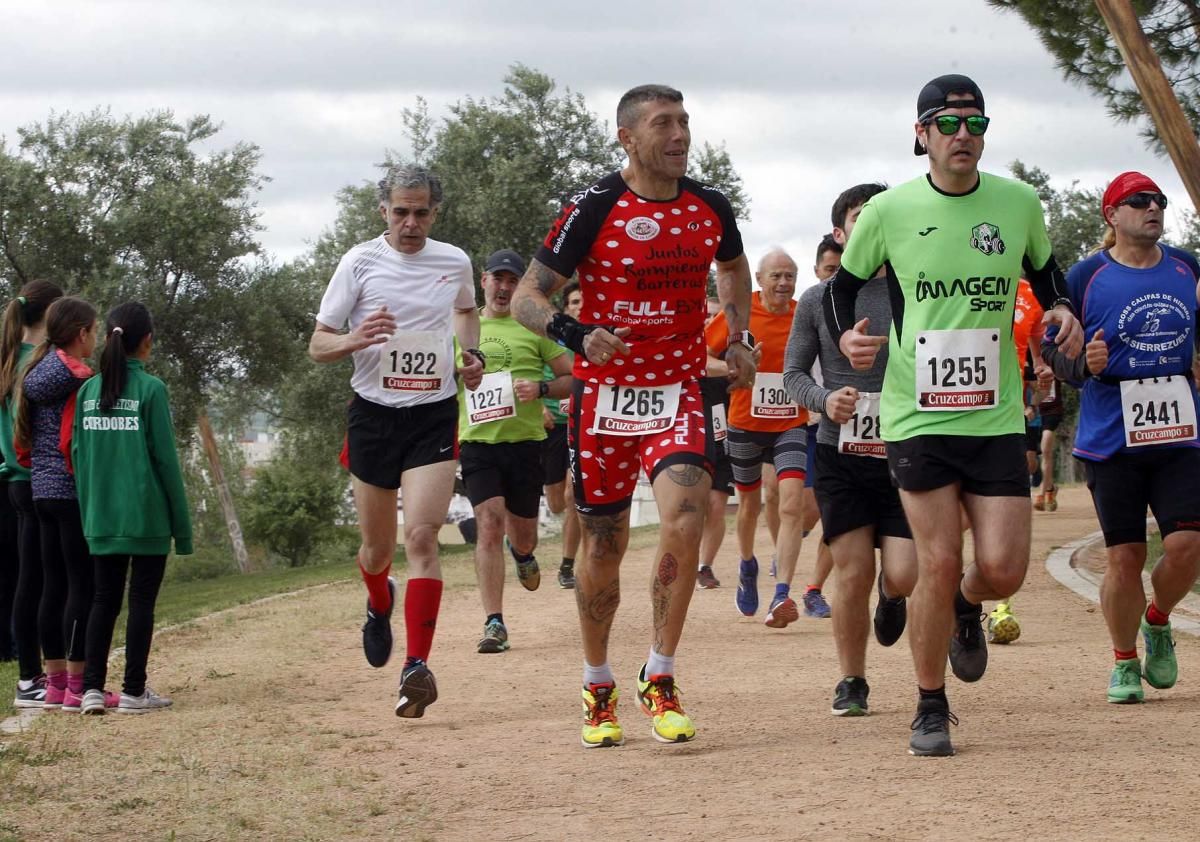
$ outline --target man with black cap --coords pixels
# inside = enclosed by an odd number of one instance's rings
[[[482,384],[472,393],[459,386],[459,424],[460,458],[463,481],[474,510],[478,532],[475,550],[476,570],[485,617],[484,631],[476,650],[481,653],[501,653],[510,647],[502,610],[505,542],[514,560],[519,581],[528,590],[537,590],[541,576],[534,552],[537,542],[537,520],[542,489],[541,444],[546,435],[539,398],[565,398],[571,383],[571,362],[563,347],[526,329],[510,315],[511,297],[526,266],[518,253],[505,249],[489,255],[481,281],[485,303],[481,314],[479,348],[486,360]],[[555,377],[542,380],[546,365]]]
[[[1101,210],[1108,228],[1103,249],[1073,267],[1066,277],[1069,294],[1082,319],[1084,334],[1089,337],[1084,356],[1070,361],[1049,343],[1045,355],[1059,377],[1083,384],[1074,455],[1082,461],[1106,543],[1108,564],[1101,587],[1101,605],[1112,642],[1115,662],[1106,694],[1110,703],[1135,703],[1143,700],[1142,677],[1153,689],[1168,689],[1175,684],[1178,670],[1168,614],[1193,587],[1200,571],[1200,445],[1197,441],[1197,400],[1192,371],[1196,335],[1197,285],[1200,267],[1194,254],[1159,243],[1167,199],[1155,182],[1140,172],[1125,172],[1115,178],[1104,193]],[[1157,521],[1165,552],[1151,570],[1152,599],[1147,606],[1142,575],[1146,565],[1146,514],[1148,507]],[[1144,665],[1138,661],[1137,638],[1140,630],[1145,650]]]
[[[978,681],[987,666],[987,650],[981,623],[981,602],[1011,596],[1021,584],[1029,563],[1031,517],[1028,476],[1025,472],[1021,371],[1011,339],[1015,294],[1023,266],[1050,323],[1061,325],[1057,341],[1070,358],[1079,354],[1083,338],[1067,297],[1065,282],[1053,258],[1039,199],[1029,186],[977,170],[989,124],[982,92],[970,78],[955,74],[934,78],[918,94],[914,152],[929,157],[929,173],[877,195],[864,205],[825,300],[826,320],[842,351],[856,368],[870,368],[881,345],[891,346],[879,411],[892,480],[898,487],[917,550],[920,577],[909,603],[910,639],[920,696],[909,748],[912,755],[953,755],[948,725],[953,722],[944,687],[946,658],[961,681]],[[887,273],[893,304],[889,335],[871,335],[869,320],[854,318],[857,293],[882,265]],[[962,503],[974,524],[975,562],[964,571],[958,517],[946,517]]]

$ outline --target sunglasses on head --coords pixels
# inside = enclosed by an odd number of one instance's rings
[[[990,122],[990,118],[982,115],[974,115],[965,117],[957,115],[942,115],[924,121],[924,125],[935,125],[940,134],[948,136],[956,134],[959,130],[960,126],[965,123],[969,134],[975,136],[982,136],[986,131]]]
[[[1152,201],[1157,203],[1159,209],[1166,209],[1168,202],[1167,198],[1164,194],[1156,192],[1138,192],[1126,198],[1118,203],[1118,205],[1126,205],[1136,209],[1147,209]]]

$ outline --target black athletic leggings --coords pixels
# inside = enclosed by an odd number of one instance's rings
[[[165,570],[166,555],[148,556],[106,555],[94,557],[95,596],[87,624],[86,662],[83,680],[85,690],[103,690],[107,677],[107,662],[115,625],[120,611],[125,588],[126,572],[131,566],[125,648],[126,667],[122,691],[127,695],[138,696],[144,692],[146,683],[146,667],[152,642],[155,604]]]
[[[13,621],[13,609],[19,574],[19,561],[17,549],[17,538],[16,513],[11,504],[8,497],[7,481],[0,481],[0,660],[11,660],[15,653],[15,638]]]
[[[13,608],[13,624],[18,649],[19,677],[23,680],[32,680],[42,672],[39,627],[39,605],[42,593],[43,575],[39,525],[32,498],[31,482],[25,481],[9,481],[7,491],[17,519],[17,553],[20,565]]]
[[[77,500],[40,499],[33,501],[39,521],[44,578],[42,597],[39,609],[39,628],[44,657],[48,660],[63,659],[81,662],[85,660],[85,637],[88,617],[93,599],[93,566],[82,527],[81,516]]]

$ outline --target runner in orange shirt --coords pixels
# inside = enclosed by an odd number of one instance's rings
[[[1026,427],[1026,468],[1030,475],[1032,484],[1038,470],[1038,457],[1040,449],[1041,427],[1036,408],[1041,398],[1038,376],[1041,372],[1050,373],[1041,358],[1041,345],[1045,330],[1043,323],[1044,310],[1037,300],[1027,279],[1020,278],[1015,301],[1013,328],[1013,339],[1018,361],[1022,361]],[[990,643],[1006,644],[1015,641],[1021,634],[1020,625],[1012,610],[1012,598],[998,602],[988,617],[988,639]]]
[[[754,386],[731,391],[727,447],[739,496],[737,531],[741,559],[736,604],[742,615],[753,616],[758,610],[757,576],[758,564],[754,552],[754,535],[762,506],[759,495],[764,464],[772,465],[778,487],[779,528],[776,550],[778,565],[776,591],[765,619],[767,627],[782,628],[799,618],[799,609],[789,593],[802,542],[803,492],[807,466],[807,411],[789,399],[782,380],[784,354],[794,314],[797,265],[783,250],[774,250],[762,258],[756,277],[761,290],[752,295],[750,331],[762,354]],[[729,329],[723,313],[718,315],[704,330],[710,355],[719,356],[727,346]]]

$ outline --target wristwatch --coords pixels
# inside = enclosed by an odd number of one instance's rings
[[[753,351],[755,344],[755,339],[748,329],[738,332],[730,333],[727,343],[727,350],[736,344],[743,344],[748,350]]]
[[[549,390],[549,381],[539,381],[539,397],[543,398],[547,397]]]

